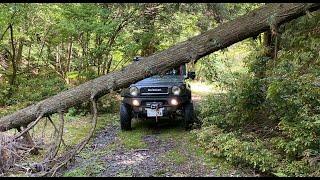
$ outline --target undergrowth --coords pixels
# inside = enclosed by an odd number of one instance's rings
[[[281,34],[280,47],[276,61],[265,56],[265,48],[260,46],[256,41],[251,41],[252,47],[252,52],[244,61],[249,73],[237,74],[234,83],[222,84],[229,90],[226,94],[208,95],[200,106],[200,118],[203,122],[203,128],[194,131],[200,144],[206,148],[208,153],[220,157],[224,157],[231,162],[252,167],[260,171],[277,176],[319,176],[320,164],[319,136],[320,132],[320,58],[319,50],[320,34],[319,27],[320,13],[316,12],[312,18],[302,17],[280,27]]]

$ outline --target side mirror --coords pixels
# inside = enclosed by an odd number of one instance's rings
[[[137,56],[133,58],[133,60],[134,62],[139,61],[139,57]]]
[[[195,73],[196,72],[188,72],[188,76],[187,77],[192,79],[193,80],[194,80],[196,76]]]
[[[135,62],[142,60],[143,60],[143,57],[137,56],[136,55],[133,59],[134,63]]]

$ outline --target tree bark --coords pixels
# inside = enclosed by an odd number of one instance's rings
[[[14,40],[13,29],[13,25],[11,24],[9,25],[10,31],[10,36],[11,42],[10,42],[12,50],[11,58],[12,68],[12,75],[11,75],[9,83],[10,85],[9,91],[7,95],[9,97],[11,97],[13,93],[13,91],[16,86],[17,67],[16,53],[16,49]]]
[[[12,75],[10,80],[10,84],[12,87],[15,83],[17,71],[16,56],[16,52],[14,40],[13,33],[13,28],[11,23],[10,25],[10,32],[11,42],[12,54],[11,58],[12,66]]]
[[[142,19],[144,26],[144,33],[148,34],[149,37],[145,38],[142,42],[141,56],[144,57],[149,56],[155,52],[156,50],[157,41],[155,38],[155,21],[158,14],[158,10],[157,6],[160,5],[157,3],[152,3],[148,4],[145,4],[143,12],[143,21]]]
[[[68,52],[67,62],[66,69],[66,74],[67,74],[71,72],[71,65],[72,51],[73,39],[71,36],[68,49]],[[66,79],[67,84],[70,84],[70,78],[69,80],[68,76],[65,77]]]
[[[112,72],[108,74],[89,81],[73,88],[41,101],[0,119],[0,131],[4,131],[22,126],[25,126],[35,120],[41,113],[45,116],[64,110],[81,103],[89,101],[93,97],[97,99],[102,96],[112,91],[129,86],[130,84],[149,76],[161,73],[173,67],[181,65],[192,61],[195,62],[199,59],[211,53],[258,34],[265,31],[270,28],[270,19],[278,25],[304,15],[306,10],[313,11],[319,9],[320,3],[275,3],[273,4],[268,4],[236,19],[232,21],[222,24],[216,28],[189,39],[163,51],[147,57],[140,61],[134,62],[120,70]]]

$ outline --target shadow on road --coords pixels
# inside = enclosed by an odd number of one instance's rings
[[[178,117],[170,119],[171,118],[163,118],[165,117],[158,119],[158,121],[157,123],[155,119],[151,119],[141,118],[133,119],[132,124],[133,131],[134,130],[144,128],[150,129],[153,133],[158,133],[163,130],[175,129],[184,130],[184,122],[182,117]]]

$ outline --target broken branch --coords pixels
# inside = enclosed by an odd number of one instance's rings
[[[16,139],[22,136],[23,135],[36,125],[43,116],[43,113],[41,113],[38,117],[32,124],[17,135],[16,135],[12,138]]]

